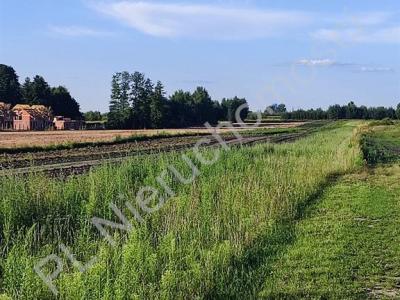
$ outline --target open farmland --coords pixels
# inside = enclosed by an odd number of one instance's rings
[[[107,142],[111,142],[118,138],[128,138],[134,136],[150,136],[159,135],[160,133],[171,134],[196,134],[206,131],[203,129],[169,129],[165,130],[104,130],[82,131],[48,131],[42,132],[38,131],[18,132],[0,132],[0,148],[6,149],[7,148],[12,149],[30,147],[34,146],[41,147],[51,146],[63,144],[69,144]]]
[[[118,139],[130,138],[137,136],[156,136],[161,134],[168,135],[189,135],[204,134],[210,132],[204,128],[190,128],[188,129],[173,129],[151,130],[103,130],[81,131],[46,131],[42,132],[38,131],[16,132],[5,132],[0,131],[0,149],[14,149],[30,147],[47,147],[52,146],[85,143],[112,142]],[[268,128],[291,128],[299,126],[306,122],[292,122],[286,123],[264,123],[259,127]],[[227,132],[231,130],[231,128],[223,128],[218,131],[221,132]],[[236,130],[243,130],[237,125]]]
[[[386,300],[400,300],[400,0],[326,1],[266,1],[124,0],[30,1],[0,0],[0,119],[0,300]]]
[[[38,171],[41,170],[64,174],[75,173],[80,173],[94,166],[108,162],[118,162],[130,156],[155,153],[181,150],[193,147],[201,137],[211,136],[209,131],[202,130],[195,133],[187,132],[168,134],[162,134],[150,136],[142,135],[132,136],[104,142],[86,143],[78,143],[71,146],[60,144],[53,147],[36,147],[9,149],[5,147],[0,154],[0,175],[9,174],[11,173],[16,174],[28,173],[34,170]],[[296,124],[296,127],[290,126],[285,126],[262,127],[238,131],[244,137],[240,144],[249,144],[268,141],[273,142],[280,142],[293,140],[306,135],[327,123],[325,122],[314,122],[310,123],[302,123]],[[219,133],[228,143],[232,145],[236,143],[234,134],[229,130],[220,130]],[[216,139],[207,146],[217,144]]]
[[[276,143],[270,140],[244,147],[236,146],[220,153],[220,158],[211,165],[203,165],[189,148],[170,152],[161,151],[156,155],[138,155],[126,158],[119,164],[103,164],[84,174],[68,177],[62,180],[41,174],[3,177],[0,182],[0,223],[2,242],[0,265],[3,273],[0,289],[6,299],[149,299],[298,299],[395,299],[400,295],[398,282],[400,258],[396,235],[400,216],[391,208],[399,206],[399,159],[391,159],[388,165],[368,168],[363,162],[366,144],[360,143],[363,138],[389,138],[398,135],[400,127],[395,125],[374,129],[359,121],[342,121],[302,127],[292,134],[306,134],[282,143],[277,139],[290,133],[275,133]],[[51,280],[58,293],[57,298],[34,270],[35,264],[49,255],[61,258],[62,271]],[[172,166],[187,179],[191,174],[188,164],[182,158],[183,153],[195,163],[198,173],[193,182],[186,184],[179,182],[173,172],[167,172],[164,178],[174,195],[165,190],[156,177]],[[103,218],[118,223],[122,221],[111,207],[112,202],[120,210],[132,226],[131,230],[106,226],[107,239],[92,223],[93,218]],[[160,199],[152,198],[145,208],[135,196],[143,186],[151,186],[160,191]],[[64,244],[84,265],[95,257],[93,265],[83,271],[59,248]],[[203,157],[211,158],[217,148],[202,148]],[[41,269],[46,275],[55,270],[54,261]],[[264,129],[251,135],[259,138]]]

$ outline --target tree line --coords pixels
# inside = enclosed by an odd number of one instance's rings
[[[330,106],[326,111],[320,108],[316,109],[302,110],[304,109],[295,110],[291,112],[285,112],[281,114],[283,119],[297,119],[302,120],[309,119],[313,120],[328,119],[370,119],[381,120],[386,118],[393,119],[400,118],[400,103],[398,104],[397,109],[390,107],[374,107],[358,106],[353,102],[351,102],[346,105],[342,106],[337,104]]]
[[[20,84],[18,75],[14,69],[10,66],[0,64],[0,101],[9,103],[13,106],[17,104],[42,105],[50,107],[55,115],[59,115],[75,119],[81,119],[82,117],[79,104],[71,95],[66,87],[63,86],[51,87],[42,76],[37,75],[32,78],[27,77],[22,85]]]
[[[222,120],[230,121],[234,121],[237,108],[247,103],[246,99],[236,97],[229,99],[224,98],[221,102],[213,100],[206,89],[203,87],[197,87],[193,93],[181,90],[174,92],[171,96],[167,96],[163,85],[159,80],[155,83],[142,73],[138,72],[130,73],[126,71],[114,74],[112,78],[111,89],[111,99],[109,107],[108,120],[108,128],[120,129],[179,128],[193,126],[202,126],[206,121],[212,124]],[[248,112],[248,108],[241,111],[241,116],[243,120],[247,117]]]

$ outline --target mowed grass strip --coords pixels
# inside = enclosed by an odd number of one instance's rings
[[[400,179],[400,165],[392,166],[384,166],[358,174],[345,176],[324,192],[322,197],[313,206],[306,210],[302,220],[293,225],[293,243],[277,259],[265,281],[264,287],[258,297],[270,299],[376,299],[400,299],[400,188],[398,184]]]

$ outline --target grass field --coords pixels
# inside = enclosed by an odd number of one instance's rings
[[[364,155],[370,164],[383,163],[396,161],[400,154],[400,123],[394,123],[396,124],[383,126],[381,125],[370,128],[364,134],[361,141],[363,148]]]
[[[159,211],[146,218],[146,225],[138,226],[129,237],[121,237],[117,248],[113,248],[100,238],[89,221],[92,216],[112,218],[113,214],[108,206],[110,201],[117,201],[117,205],[123,204],[118,196],[122,194],[129,198],[144,184],[156,184],[154,176],[172,164],[181,171],[186,166],[178,154],[164,154],[155,159],[135,158],[118,167],[106,166],[87,175],[60,181],[40,177],[24,178],[8,178],[1,181],[2,203],[3,256],[2,263],[3,274],[2,288],[3,292],[14,297],[52,298],[51,293],[33,271],[33,264],[41,257],[57,251],[58,242],[66,243],[84,262],[95,253],[100,253],[100,260],[86,275],[76,271],[71,267],[59,277],[57,284],[63,299],[93,298],[124,299],[130,296],[149,298],[222,297],[236,295],[247,288],[250,281],[264,279],[265,274],[253,273],[251,253],[268,242],[268,234],[279,220],[294,217],[299,206],[304,205],[308,200],[332,174],[341,173],[354,167],[358,159],[358,146],[352,138],[356,124],[332,124],[314,135],[294,143],[278,145],[260,145],[248,148],[237,149],[224,153],[221,159],[211,167],[200,168],[202,174],[193,185],[179,186],[169,174],[168,181],[178,194]],[[248,292],[253,292],[258,286],[254,285]]]
[[[400,263],[398,229],[400,218],[396,208],[399,204],[399,168],[396,161],[374,168],[364,166],[359,139],[363,137],[360,122],[343,121],[324,125],[303,139],[283,144],[264,144],[235,148],[221,153],[220,159],[210,166],[199,164],[190,150],[185,153],[196,163],[200,174],[194,182],[186,185],[179,184],[171,173],[167,171],[166,182],[176,194],[158,210],[147,214],[135,202],[135,195],[142,186],[160,187],[157,176],[172,165],[188,177],[190,172],[180,153],[166,153],[155,156],[132,157],[119,166],[105,165],[84,175],[70,177],[64,180],[50,179],[44,176],[6,177],[0,181],[1,274],[0,293],[14,299],[52,299],[56,298],[33,270],[34,265],[42,258],[54,253],[62,258],[65,268],[54,282],[59,292],[59,299],[296,299],[337,299],[396,298],[398,294],[398,268]],[[136,222],[130,212],[123,210],[135,226],[129,235],[120,230],[110,231],[117,245],[111,246],[90,222],[92,216],[118,221],[108,204],[113,202],[122,209],[127,199],[142,215],[144,223]],[[65,243],[81,262],[87,262],[95,255],[98,259],[92,268],[82,273],[63,255],[58,246]],[[211,158],[214,149],[203,149],[201,154]]]
[[[270,268],[272,273],[265,280],[264,287],[258,296],[266,298],[296,299],[300,298],[315,299],[400,299],[400,213],[400,188],[398,184],[400,177],[400,165],[384,166],[344,176],[336,181],[314,201],[313,205],[307,209],[299,222],[290,227],[292,237]]]
[[[342,176],[332,178],[329,186],[313,199],[311,205],[302,212],[297,221],[286,227],[292,238],[288,239],[283,251],[278,255],[270,268],[270,275],[266,278],[263,289],[258,294],[258,298],[280,299],[400,299],[400,216],[399,212],[400,204],[400,156],[398,155],[400,131],[399,125],[373,127],[362,134],[362,150],[368,163],[375,167],[366,167]]]

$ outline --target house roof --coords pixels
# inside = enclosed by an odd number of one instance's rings
[[[6,116],[10,115],[10,113],[11,105],[3,102],[0,102],[0,117],[3,118]]]
[[[35,118],[50,118],[52,114],[51,109],[46,107],[42,105],[31,105],[33,106],[22,104],[17,104],[13,109],[14,112],[18,112],[25,111]]]
[[[13,111],[17,111],[21,110],[30,109],[31,107],[30,105],[22,104],[18,104],[13,107]]]
[[[5,102],[0,102],[0,110],[10,110],[11,108],[11,104],[3,103]]]

